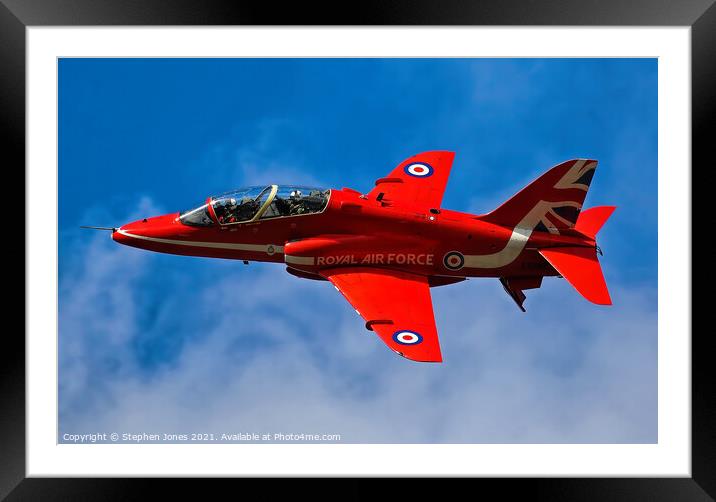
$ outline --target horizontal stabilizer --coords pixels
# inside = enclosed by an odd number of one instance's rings
[[[594,237],[599,231],[617,207],[611,206],[598,206],[583,211],[579,214],[575,228],[579,232],[590,237]]]
[[[597,258],[596,249],[591,247],[560,247],[539,250],[540,254],[586,299],[596,304],[607,305],[612,304],[605,280]]]

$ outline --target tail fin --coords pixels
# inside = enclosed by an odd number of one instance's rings
[[[596,304],[607,305],[612,305],[609,293],[596,253],[596,247],[557,247],[553,248],[541,249],[539,252],[584,298]]]
[[[585,210],[580,213],[574,229],[589,237],[595,237],[597,234],[616,208],[615,206],[598,206]]]
[[[597,165],[597,160],[573,159],[553,167],[492,212],[478,217],[482,220],[510,227],[528,228],[558,234],[565,229],[574,228],[576,223]]]

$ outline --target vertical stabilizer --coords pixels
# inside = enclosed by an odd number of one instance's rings
[[[492,212],[479,217],[479,219],[504,226],[526,228],[558,234],[563,230],[574,228],[597,166],[597,161],[588,159],[573,159],[555,166],[524,188]]]

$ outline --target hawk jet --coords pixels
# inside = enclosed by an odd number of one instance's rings
[[[457,283],[471,277],[498,278],[507,294],[523,312],[526,290],[540,288],[544,277],[561,276],[588,301],[601,305],[612,304],[597,256],[596,235],[615,208],[608,206],[581,209],[598,163],[594,160],[580,159],[566,161],[549,170],[490,213],[477,215],[445,209],[441,204],[455,154],[448,151],[428,151],[406,159],[365,194],[352,188],[333,189],[279,185],[253,186],[210,197],[195,209],[142,219],[111,230],[112,239],[121,244],[162,253],[285,264],[286,271],[300,278],[331,282],[365,321],[365,327],[378,335],[388,347],[407,359],[423,362],[442,362],[442,357],[429,288]]]

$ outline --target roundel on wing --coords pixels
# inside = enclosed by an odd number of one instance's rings
[[[408,164],[404,169],[404,172],[410,176],[419,177],[428,177],[433,174],[434,170],[429,164],[422,162]]]
[[[446,253],[443,259],[443,263],[446,268],[454,271],[459,270],[464,267],[465,260],[463,255],[459,252],[455,251],[450,252]]]
[[[413,331],[407,330],[401,330],[395,332],[392,337],[395,342],[402,345],[413,345],[418,344],[422,342],[423,338],[419,333]]]

